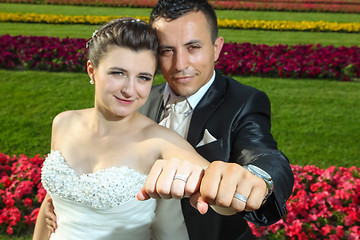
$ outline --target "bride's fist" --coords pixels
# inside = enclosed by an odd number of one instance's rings
[[[181,199],[185,197],[189,197],[193,194],[198,191],[204,172],[203,167],[192,163],[188,161],[176,158],[172,158],[168,160],[157,160],[151,169],[146,180],[144,187],[138,192],[137,197],[138,200],[146,200],[150,198],[160,199],[168,199],[172,198]]]

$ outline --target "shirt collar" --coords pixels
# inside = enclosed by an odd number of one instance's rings
[[[187,100],[192,109],[196,109],[195,108],[207,91],[215,80],[215,69],[214,72],[210,80],[195,93],[187,98]],[[165,107],[167,103],[170,99],[171,95],[176,95],[172,90],[169,85],[167,82],[164,90],[163,101]]]

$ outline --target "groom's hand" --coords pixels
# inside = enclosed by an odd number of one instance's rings
[[[172,198],[181,199],[185,197],[189,197],[195,193],[198,192],[204,172],[203,167],[193,164],[187,161],[174,158],[169,160],[157,160],[151,169],[146,180],[146,183],[136,196],[138,200],[146,200],[150,198],[161,199],[168,199]],[[198,209],[201,214],[205,213],[208,207],[207,203],[199,199]]]
[[[267,188],[264,180],[254,175],[238,164],[234,163],[229,163],[221,161],[213,161],[208,167],[203,176],[199,192],[190,197],[190,202],[193,207],[198,208],[198,203],[207,202],[217,213],[224,215],[231,215],[243,211],[253,211],[259,209],[267,193]],[[239,194],[241,200],[235,197],[236,192],[238,198]]]

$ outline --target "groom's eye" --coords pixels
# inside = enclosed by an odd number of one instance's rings
[[[160,50],[160,55],[163,56],[169,56],[173,55],[174,51],[173,49],[169,48],[164,48]]]
[[[201,48],[199,47],[201,46],[195,45],[191,45],[190,47],[189,45],[188,51],[190,52],[194,51]]]

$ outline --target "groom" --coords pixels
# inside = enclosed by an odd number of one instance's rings
[[[184,96],[189,106],[184,122],[188,121],[181,129],[181,133],[196,150],[211,163],[205,172],[200,188],[200,192],[182,200],[180,213],[176,213],[176,201],[160,200],[164,215],[170,215],[169,233],[176,231],[184,231],[185,239],[254,239],[246,220],[261,225],[270,225],[279,220],[286,211],[286,201],[291,196],[294,179],[288,159],[277,149],[277,145],[270,132],[270,102],[265,94],[253,88],[240,84],[230,77],[226,77],[214,69],[224,42],[223,37],[218,37],[217,16],[206,0],[160,0],[152,10],[150,23],[156,30],[160,46],[160,67],[167,84],[155,86],[141,112],[161,124],[166,125],[167,117],[172,111],[168,104],[174,96]],[[212,206],[203,216],[190,205],[199,209],[204,207],[204,202]],[[151,197],[159,198],[157,192],[144,193],[144,199]],[[167,195],[162,198],[170,198],[172,194]]]
[[[213,9],[205,0],[160,0],[152,10],[150,23],[156,29],[160,45],[160,69],[167,83],[153,87],[152,91],[141,112],[165,126],[171,126],[169,116],[174,115],[174,108],[170,107],[173,98],[184,96],[186,113],[175,130],[185,137],[195,150],[211,163],[204,173],[199,192],[183,199],[159,200],[157,214],[162,215],[163,222],[158,219],[162,236],[168,236],[164,239],[181,239],[201,240],[240,239],[245,240],[254,239],[246,220],[261,225],[270,225],[279,220],[286,211],[286,203],[292,192],[294,180],[288,159],[277,149],[277,145],[270,132],[270,102],[265,93],[239,83],[230,77],[223,76],[220,72],[214,70],[224,42],[223,38],[218,36],[217,18]],[[152,197],[173,198],[173,193],[143,192],[142,201]],[[47,209],[47,223],[52,229],[54,215]],[[187,181],[181,176],[175,181]]]

